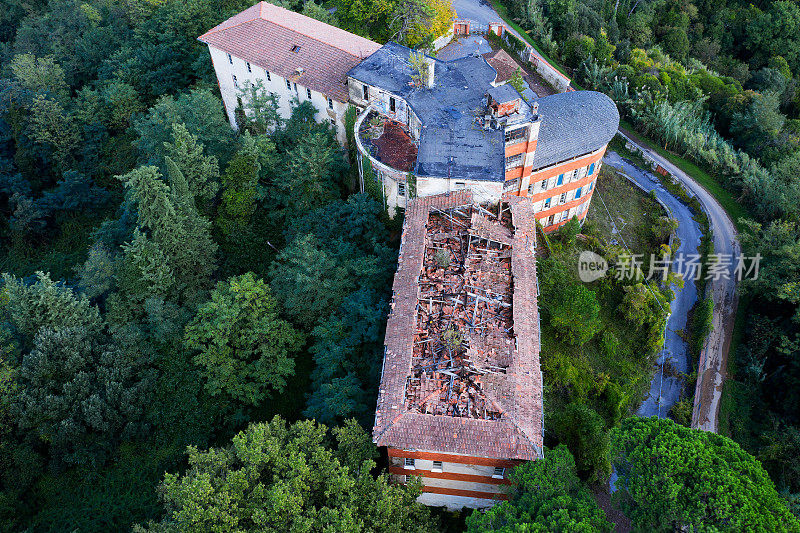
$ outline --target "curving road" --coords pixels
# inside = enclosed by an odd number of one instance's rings
[[[723,384],[726,374],[728,354],[732,337],[738,301],[734,275],[711,280],[710,288],[714,303],[713,310],[713,327],[700,356],[692,419],[692,427],[716,433],[718,426],[718,416]],[[723,208],[710,193],[687,174],[656,152],[641,144],[620,129],[622,136],[640,148],[647,157],[655,161],[676,178],[692,196],[696,197],[708,216],[715,253],[732,259],[735,265],[735,259],[741,252],[738,235],[733,222]]]
[[[664,348],[657,358],[657,370],[652,380],[649,395],[636,411],[639,416],[665,418],[674,404],[679,400],[683,386],[683,380],[668,371],[664,373],[665,362],[670,361],[675,370],[684,374],[691,373],[691,358],[688,345],[677,332],[686,329],[688,313],[697,300],[697,288],[694,280],[687,280],[682,288],[674,287],[675,297],[670,304],[670,313],[665,334]],[[604,158],[604,163],[615,168],[647,193],[655,192],[657,199],[669,212],[670,216],[679,222],[675,235],[679,240],[679,247],[676,253],[678,257],[695,253],[702,236],[699,224],[693,220],[693,214],[689,208],[665,189],[661,183],[654,175],[635,166],[612,151],[608,151]]]
[[[711,289],[714,301],[713,328],[700,357],[692,420],[692,427],[716,432],[719,406],[726,369],[738,301],[735,280],[730,275],[728,279],[711,280]],[[715,253],[728,255],[733,258],[740,254],[738,235],[732,221],[722,207],[711,194],[684,172],[656,152],[627,135],[622,129],[618,133],[638,147],[648,157],[659,164],[683,185],[690,195],[697,197],[702,207],[708,215]],[[453,0],[452,5],[459,17],[474,20],[482,24],[503,20],[486,0]],[[662,411],[665,404],[662,386]],[[519,36],[518,32],[511,30],[515,35]]]

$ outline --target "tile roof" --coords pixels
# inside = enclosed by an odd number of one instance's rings
[[[311,89],[322,93],[344,103],[348,101],[347,83],[347,72],[380,48],[380,44],[303,15],[266,2],[260,2],[221,23],[198,38],[202,42],[231,54]],[[293,52],[293,46],[299,47]]]
[[[490,65],[494,68],[497,73],[497,77],[494,81],[499,84],[510,80],[515,71],[521,66],[503,49],[498,49],[498,50],[488,53],[482,55]]]
[[[448,194],[419,198],[411,201],[406,211],[398,270],[394,278],[391,311],[387,322],[384,359],[373,436],[376,445],[424,451],[450,453],[489,458],[531,460],[540,458],[543,444],[542,424],[543,420],[542,376],[539,364],[539,326],[535,250],[535,219],[528,201],[512,200],[513,235],[503,227],[492,229],[484,223],[478,224],[470,233],[492,233],[502,241],[511,240],[511,274],[513,278],[513,340],[512,357],[505,372],[487,373],[480,377],[481,393],[501,411],[498,419],[471,417],[468,412],[459,416],[424,413],[408,404],[407,387],[412,371],[420,289],[420,278],[425,260],[426,241],[430,235],[426,228],[431,212],[473,205],[472,192],[466,189]]]

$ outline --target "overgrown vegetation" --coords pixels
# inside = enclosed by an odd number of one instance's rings
[[[649,263],[650,253],[659,258],[665,235],[658,230],[661,209],[655,201],[638,190],[627,190],[628,182],[610,169],[604,168],[586,222],[581,230],[576,219],[564,226],[550,241],[550,256],[538,261],[537,268],[541,292],[542,366],[545,382],[546,425],[545,432],[549,445],[565,443],[574,455],[578,472],[584,479],[605,480],[610,473],[607,433],[638,407],[650,383],[655,355],[663,342],[663,332],[672,293],[668,286],[644,282],[630,266],[631,257],[613,228],[625,226],[625,235],[636,237],[629,245],[632,253],[643,253]],[[590,250],[607,258],[612,266],[605,276],[591,283],[583,283],[578,277],[578,254],[584,250]],[[605,200],[614,218],[611,222],[600,197]],[[623,212],[628,219],[623,223],[619,217]],[[611,194],[623,188],[627,194]]]
[[[206,50],[195,37],[252,3],[238,0],[138,1],[9,0],[0,11],[0,270],[6,272],[0,287],[0,529],[15,531],[203,530],[428,531],[447,527],[414,501],[417,485],[390,487],[374,462],[375,448],[362,428],[371,427],[383,350],[383,334],[397,257],[397,222],[388,221],[374,176],[364,173],[365,194],[356,194],[360,169],[340,148],[328,126],[314,122],[315,109],[295,101],[290,119],[279,118],[275,98],[258,86],[244,87],[244,108],[237,111],[238,133],[227,123]],[[574,252],[583,247],[603,253],[619,265],[624,251],[599,240],[599,232],[572,222],[550,244],[551,257],[541,262],[548,444],[564,443],[575,456],[560,447],[514,474],[519,487],[512,500],[492,517],[522,525],[582,524],[602,531],[610,526],[580,483],[604,479],[615,456],[610,433],[638,402],[663,325],[658,303],[670,298],[667,290],[609,278],[587,285],[577,282]],[[451,15],[448,3],[363,3],[337,0],[335,16],[314,2],[286,6],[379,40],[396,37],[409,44],[428,45]],[[786,270],[764,281],[778,287],[776,312],[786,313],[791,305],[796,234],[793,226],[753,228],[753,238],[775,243],[774,260]],[[762,459],[774,473],[792,451],[790,438],[763,449]],[[762,380],[766,411],[776,409],[767,387],[791,382],[791,372],[775,372],[767,361],[770,377]],[[791,339],[770,337],[764,353],[780,353],[789,369]],[[797,476],[787,467],[781,483],[790,486]],[[782,517],[765,482],[771,513]],[[346,117],[351,131],[356,115],[351,109]],[[483,527],[476,513],[469,527]]]
[[[797,89],[800,78],[800,8],[795,2],[775,1],[753,4],[737,0],[722,1],[630,0],[608,3],[585,0],[564,3],[553,0],[500,0],[547,54],[566,64],[579,84],[608,93],[617,103],[625,120],[680,156],[678,163],[718,197],[738,225],[746,255],[762,254],[759,278],[743,282],[743,301],[748,301],[742,342],[730,358],[735,374],[725,398],[737,406],[729,410],[732,435],[752,452],[758,453],[780,489],[795,495],[800,491],[800,474],[795,457],[800,456],[797,384],[800,379],[798,301],[794,284],[797,258],[800,185],[796,172],[800,159],[800,100]],[[758,223],[744,221],[738,201]]]

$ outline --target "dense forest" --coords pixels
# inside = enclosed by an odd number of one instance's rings
[[[573,223],[550,243],[552,257],[541,266],[552,305],[543,310],[557,355],[547,363],[559,416],[549,420],[546,459],[516,470],[514,498],[491,512],[459,517],[433,512],[414,503],[417,486],[390,486],[370,438],[392,274],[396,268],[399,220],[388,219],[379,201],[355,187],[357,174],[327,125],[316,124],[310,104],[295,104],[290,119],[280,120],[268,95],[251,98],[235,132],[227,123],[207,52],[195,37],[252,3],[248,0],[2,0],[0,15],[0,521],[9,531],[287,531],[434,531],[464,526],[471,530],[535,527],[610,529],[610,524],[587,489],[586,481],[604,480],[611,465],[637,484],[620,490],[624,509],[638,525],[748,527],[767,518],[784,530],[798,527],[760,463],[727,438],[699,435],[669,422],[625,420],[640,384],[624,377],[626,371],[644,375],[647,364],[634,347],[637,342],[652,354],[663,318],[652,298],[669,297],[611,283],[588,289],[565,276],[578,231]],[[428,45],[452,12],[447,2],[361,2],[337,0],[335,17],[314,2],[283,5],[382,41],[393,38],[412,45]],[[765,378],[752,385],[753,408],[778,414],[774,385],[797,375],[771,358],[791,358],[791,343],[774,336],[761,344]],[[752,229],[789,243],[773,252],[775,263],[791,270],[796,228],[789,221],[777,226],[765,219]],[[788,338],[797,302],[790,288],[768,292],[782,303],[764,323],[781,322]],[[668,472],[686,488],[678,503],[656,495]],[[698,466],[722,461],[728,466],[709,481]],[[562,327],[577,313],[590,320],[581,332]],[[668,442],[676,454],[649,458],[648,452]],[[568,356],[581,346],[590,372]],[[626,318],[604,327],[617,308],[629,310]],[[561,297],[581,300],[579,309],[556,305]],[[777,147],[759,172],[785,157]],[[651,239],[657,244],[661,227],[654,221]]]

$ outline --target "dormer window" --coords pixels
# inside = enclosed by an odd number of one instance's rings
[[[300,48],[300,46],[298,45],[293,45],[291,49],[291,52],[295,53],[299,52]]]

